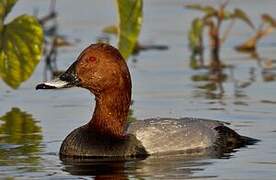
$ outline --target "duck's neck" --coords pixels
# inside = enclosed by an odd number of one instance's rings
[[[121,138],[125,136],[125,131],[127,123],[127,118],[130,104],[131,100],[131,89],[126,91],[122,90],[115,90],[113,89],[96,95],[96,105],[92,119],[88,124],[91,129],[99,134],[106,136],[114,137],[117,138]]]

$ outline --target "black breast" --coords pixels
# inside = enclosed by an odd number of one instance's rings
[[[63,142],[60,149],[60,154],[61,158],[64,157],[78,157],[85,158],[108,157],[144,157],[149,156],[145,149],[140,142],[134,135],[130,134],[123,139],[118,139],[110,137],[102,136],[94,132],[85,125],[76,129],[69,134]]]

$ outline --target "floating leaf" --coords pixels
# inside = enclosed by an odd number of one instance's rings
[[[249,25],[250,27],[254,29],[255,28],[253,23],[252,23],[250,19],[244,11],[238,8],[236,8],[232,14],[231,16],[232,20],[233,18],[242,20],[243,21]]]
[[[21,83],[29,78],[33,72],[41,57],[42,51],[43,35],[43,31],[40,25],[36,19],[33,16],[23,15],[18,17],[8,24],[4,26],[3,30],[0,36],[0,75],[5,82],[11,87],[15,89],[18,88]]]
[[[262,16],[261,16],[263,21],[267,23],[271,26],[275,28],[276,28],[276,19],[275,19],[271,16],[268,14],[262,14]]]
[[[124,58],[127,59],[132,52],[137,42],[137,41],[141,28],[143,16],[142,15],[142,11],[143,1],[141,0],[117,0],[118,9],[119,17],[119,37],[118,46],[119,50]]]

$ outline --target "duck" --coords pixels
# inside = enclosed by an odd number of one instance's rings
[[[208,154],[216,152],[225,152],[257,142],[257,139],[243,136],[227,126],[228,124],[222,121],[193,118],[180,118],[176,119],[170,118],[156,118],[141,120],[137,120],[128,124],[128,115],[131,103],[132,84],[129,70],[126,62],[117,48],[105,43],[98,43],[92,44],[83,50],[75,61],[65,72],[55,79],[38,84],[35,89],[56,89],[76,87],[80,87],[89,90],[94,96],[96,101],[93,115],[90,121],[84,125],[72,131],[62,142],[59,153],[61,157],[91,158],[134,157],[146,157],[152,155],[176,153],[191,154]]]

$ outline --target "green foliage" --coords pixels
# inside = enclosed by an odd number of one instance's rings
[[[241,20],[246,23],[252,28],[254,28],[254,25],[246,13],[242,10],[238,8],[236,8],[232,14],[231,12],[231,16],[230,14],[231,19],[237,19]]]
[[[235,47],[236,50],[242,52],[248,52],[254,55],[255,53],[256,55],[257,44],[259,41],[261,39],[269,34],[275,30],[276,26],[276,19],[275,19],[271,16],[268,14],[262,14],[261,19],[262,19],[262,23],[256,31],[254,35],[247,39],[246,41],[239,45]]]
[[[196,10],[203,12],[204,16],[200,18],[195,18],[192,23],[191,28],[188,35],[189,37],[189,46],[192,51],[191,60],[190,66],[197,69],[198,63],[194,58],[197,54],[200,54],[200,60],[202,66],[203,58],[203,31],[206,26],[209,30],[209,38],[210,50],[211,58],[210,69],[216,69],[221,68],[221,64],[219,55],[220,49],[221,44],[226,40],[228,34],[234,23],[235,19],[241,20],[247,24],[251,27],[254,28],[253,24],[245,12],[240,9],[236,8],[233,12],[225,10],[225,8],[229,1],[227,1],[216,8],[209,6],[202,6],[199,4],[192,4],[184,6],[189,9]],[[222,38],[220,33],[222,23],[227,20],[233,20],[230,24],[231,26],[226,29]]]
[[[198,68],[199,66],[199,64],[196,57],[199,56],[199,58],[202,58],[203,52],[203,32],[204,24],[203,20],[199,18],[195,18],[193,21],[188,34],[189,46],[189,47],[192,52],[190,60],[190,67],[194,69]],[[202,65],[201,63],[200,65]]]
[[[18,0],[1,0],[0,5],[0,18],[3,22],[4,19],[8,14],[11,10],[14,5],[17,1]]]
[[[1,16],[0,25],[0,77],[11,87],[15,89],[18,88],[21,83],[29,78],[32,74],[36,66],[40,60],[42,54],[43,36],[43,30],[38,22],[35,17],[27,15],[22,15],[16,18],[8,24],[4,24],[4,20],[6,16],[10,11],[17,0],[3,0],[0,4],[0,18]]]
[[[202,18],[204,21],[205,22],[209,19],[214,17],[219,19],[222,20],[238,19],[243,21],[249,25],[250,27],[254,28],[254,26],[253,24],[247,15],[244,11],[238,8],[234,9],[234,11],[232,12],[225,10],[225,6],[220,6],[220,7],[216,9],[210,6],[202,6],[198,4],[191,4],[185,6],[186,8],[194,10],[198,10],[204,13],[205,14],[203,18]]]
[[[119,17],[119,27],[118,31],[119,37],[118,44],[118,48],[124,58],[127,59],[129,56],[133,51],[137,42],[138,38],[141,28],[143,18],[143,14],[142,10],[143,6],[143,1],[141,0],[117,0],[118,11]]]
[[[197,49],[201,47],[203,31],[204,24],[203,20],[199,18],[195,18],[192,23],[191,27],[188,34],[189,44],[190,49],[195,50],[193,49]]]

